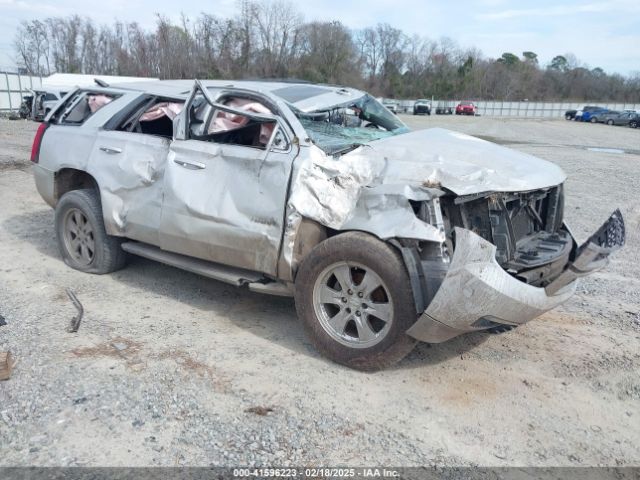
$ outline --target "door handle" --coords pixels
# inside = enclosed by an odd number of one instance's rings
[[[185,168],[192,170],[197,170],[206,168],[206,165],[200,162],[188,162],[177,159],[174,159],[174,162],[179,165]]]
[[[118,154],[122,153],[122,149],[121,148],[117,148],[105,146],[103,146],[99,147],[100,150],[108,154]]]

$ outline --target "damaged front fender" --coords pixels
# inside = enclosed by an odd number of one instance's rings
[[[393,238],[405,238],[436,242],[443,242],[445,238],[444,227],[440,224],[435,224],[419,219],[409,201],[436,201],[444,192],[438,189],[406,184],[384,183],[385,171],[389,169],[388,160],[378,155],[366,160],[358,156],[327,157],[319,148],[313,146],[306,150],[308,154],[299,164],[289,202],[291,216],[298,215],[315,221],[334,230],[358,230],[367,232],[385,240]]]

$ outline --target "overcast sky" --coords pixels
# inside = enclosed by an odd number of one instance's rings
[[[520,56],[523,51],[531,50],[538,53],[542,64],[547,64],[556,54],[572,53],[591,68],[600,67],[609,72],[627,74],[640,71],[640,0],[581,1],[535,0],[510,1],[504,0],[375,0],[360,1],[338,0],[295,1],[307,20],[339,20],[352,29],[387,22],[411,35],[415,33],[436,39],[447,35],[465,47],[478,47],[486,56],[497,57],[507,50]],[[236,11],[236,0],[100,0],[0,0],[0,68],[15,65],[12,45],[16,27],[21,20],[78,14],[91,17],[99,23],[111,23],[115,19],[136,21],[149,29],[153,26],[155,12],[178,20],[181,12],[193,17],[203,11],[221,16],[233,15]]]

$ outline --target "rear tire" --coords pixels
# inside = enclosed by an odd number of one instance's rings
[[[295,300],[297,312],[312,343],[322,355],[336,362],[352,368],[367,371],[377,370],[390,366],[405,357],[418,342],[404,333],[418,320],[408,274],[399,253],[391,246],[370,235],[359,232],[349,232],[328,239],[315,247],[302,262],[295,279]]]
[[[84,272],[98,274],[106,274],[123,268],[127,259],[126,253],[121,248],[122,238],[108,235],[105,229],[99,194],[96,189],[82,189],[68,192],[62,196],[55,208],[55,223],[58,246],[64,261],[70,267]]]

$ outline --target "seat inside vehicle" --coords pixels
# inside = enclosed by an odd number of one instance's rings
[[[140,121],[140,133],[152,135],[160,136],[168,138],[172,138],[173,134],[173,121],[165,115],[157,119],[146,121]]]
[[[251,123],[242,127],[227,131],[220,131],[202,136],[200,139],[217,143],[231,144],[238,145],[264,148],[264,145],[259,142],[260,137],[261,125],[260,123]]]
[[[81,99],[66,117],[64,117],[64,123],[81,123],[85,121],[92,113],[90,109],[87,101]]]

